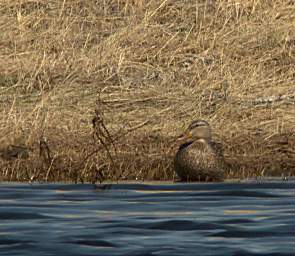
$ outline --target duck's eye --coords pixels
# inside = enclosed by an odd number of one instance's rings
[[[194,125],[193,123],[190,127],[190,129],[193,129],[197,127],[204,126],[206,126],[204,124],[196,123]]]
[[[193,129],[201,125],[198,123],[192,123],[189,128],[189,129]]]
[[[194,121],[189,125],[188,129],[191,130],[198,127],[208,127],[209,125],[206,121],[202,121],[198,120],[199,121]]]

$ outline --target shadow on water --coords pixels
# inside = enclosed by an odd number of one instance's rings
[[[264,182],[231,183],[207,184],[190,183],[162,184],[109,184],[95,185],[33,184],[0,184],[0,255],[143,255],[279,255],[294,255],[295,233],[295,181],[281,182],[276,180]]]

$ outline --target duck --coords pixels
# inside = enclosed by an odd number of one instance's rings
[[[193,120],[186,130],[176,139],[182,141],[174,158],[174,169],[177,175],[180,179],[180,181],[186,182],[190,181],[207,182],[220,182],[224,180],[224,169],[226,165],[224,159],[222,151],[222,144],[212,141],[211,128],[208,122],[204,120]]]
[[[13,145],[9,145],[7,148],[1,149],[0,150],[0,158],[4,159],[5,160],[25,159],[27,159],[29,156],[28,148],[24,146]]]

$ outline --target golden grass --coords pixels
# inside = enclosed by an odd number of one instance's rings
[[[295,1],[247,0],[186,1],[176,0],[106,0],[102,1],[88,0],[22,0],[1,0],[0,6],[0,151],[4,151],[10,145],[26,146],[29,151],[29,159],[0,160],[1,171],[0,180],[91,181],[110,179],[173,179],[171,161],[174,153],[173,140],[188,124],[193,119],[200,118],[208,120],[214,128],[214,138],[224,144],[225,157],[232,167],[227,173],[227,178],[244,178],[265,175],[293,175],[295,168],[295,68]],[[92,126],[93,116],[103,119],[96,130]],[[108,130],[112,139],[106,136]]]

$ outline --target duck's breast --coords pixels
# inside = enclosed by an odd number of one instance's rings
[[[213,148],[208,143],[204,142],[197,141],[185,147],[180,147],[175,157],[174,162],[175,171],[181,179],[197,179],[201,177],[209,176],[221,171],[219,167],[218,160],[215,152]]]

